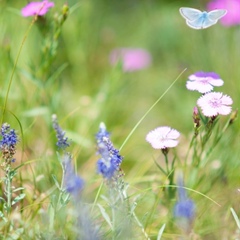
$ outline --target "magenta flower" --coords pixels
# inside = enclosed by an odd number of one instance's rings
[[[219,75],[213,72],[196,72],[188,77],[189,80],[187,81],[186,85],[187,89],[192,90],[196,90],[201,93],[206,93],[212,91],[214,86],[222,86],[224,82],[223,81],[219,76]]]
[[[50,7],[51,9],[54,5],[54,2],[48,2],[48,0],[44,0],[40,2],[31,2],[24,7],[21,11],[23,17],[35,16],[36,15],[42,16],[46,14],[48,11]]]
[[[133,48],[119,48],[114,50],[110,53],[110,55],[109,60],[111,65],[116,65],[119,61],[122,63],[123,71],[126,72],[130,72],[140,70],[146,68],[150,65],[152,60],[151,56],[149,52],[143,49]]]
[[[197,102],[198,106],[202,109],[203,114],[208,117],[211,117],[219,115],[228,115],[231,111],[232,109],[230,105],[233,103],[232,99],[228,96],[227,95],[223,95],[223,93],[217,92],[211,92],[209,93],[208,93],[199,98]]]
[[[226,9],[227,10],[227,14],[222,18],[220,20],[223,25],[228,26],[236,25],[240,24],[240,1],[238,0],[214,0],[210,2],[209,2],[207,6],[208,10],[222,9]]]
[[[175,147],[178,145],[178,140],[176,140],[180,135],[180,133],[178,131],[167,126],[162,126],[164,127],[159,127],[149,132],[146,137],[146,141],[150,143],[154,149],[163,149]]]

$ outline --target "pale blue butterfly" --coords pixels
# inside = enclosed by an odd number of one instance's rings
[[[218,20],[224,16],[227,12],[227,10],[221,9],[214,10],[209,12],[203,11],[203,12],[199,10],[192,8],[183,7],[179,9],[181,16],[186,19],[186,22],[188,26],[194,29],[204,29],[209,27],[217,23]]]

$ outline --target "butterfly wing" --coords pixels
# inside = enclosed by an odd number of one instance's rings
[[[219,10],[214,10],[209,12],[208,15],[209,19],[213,21],[217,21],[221,18],[227,14],[227,10],[223,9],[217,9]]]
[[[214,10],[208,13],[207,12],[207,16],[203,24],[202,28],[207,28],[217,23],[218,20],[224,16],[227,12],[227,10],[221,9],[217,10]]]
[[[200,15],[197,19],[193,21],[189,21],[187,20],[186,22],[188,26],[194,29],[202,29],[206,27],[204,27],[206,22],[206,17],[205,13],[202,13],[202,15]]]
[[[199,10],[192,8],[183,7],[179,9],[179,11],[183,18],[187,19],[185,20],[192,22],[190,21],[194,21],[196,20],[201,16],[202,12]]]

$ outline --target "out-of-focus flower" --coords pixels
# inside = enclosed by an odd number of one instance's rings
[[[56,144],[57,145],[59,149],[65,149],[70,146],[70,143],[68,141],[68,137],[65,137],[65,131],[63,131],[59,125],[57,119],[57,117],[54,113],[52,116],[52,121],[53,127],[56,133],[57,140],[58,140]]]
[[[221,9],[225,9],[227,10],[227,14],[222,18],[221,17],[220,21],[223,25],[228,26],[236,25],[240,24],[240,1],[238,0],[214,0],[210,2],[209,2],[207,6],[207,9],[210,10]]]
[[[35,16],[36,15],[42,16],[46,14],[50,8],[54,7],[54,2],[50,2],[47,0],[43,0],[45,1],[37,2],[31,2],[24,7],[21,11],[23,17]]]
[[[62,163],[64,171],[64,186],[66,191],[71,194],[75,196],[77,196],[79,192],[83,189],[84,183],[83,179],[76,174],[74,170],[71,161],[72,163],[72,159],[70,155],[71,154],[65,153],[62,160]]]
[[[182,176],[179,176],[177,181],[178,189],[177,187],[178,196],[178,200],[174,207],[174,217],[178,219],[178,223],[181,228],[183,228],[183,230],[187,232],[190,230],[193,219],[194,221],[195,213],[195,205],[193,201],[189,198],[188,197],[185,188],[184,190],[184,185]]]
[[[109,137],[109,133],[107,132],[106,127],[104,123],[101,123],[100,126],[99,131],[96,135],[97,145],[98,154],[102,156],[101,157],[97,162],[97,169],[98,173],[102,174],[103,177],[109,180],[117,176],[116,175],[120,169],[120,165],[123,159],[124,158],[120,155],[118,150],[114,148],[114,147]]]
[[[216,92],[211,92],[204,95],[197,100],[197,105],[201,108],[204,115],[208,117],[211,117],[219,115],[229,115],[232,109],[230,105],[232,105],[233,101],[230,96],[224,95],[222,94],[224,93]]]
[[[162,126],[164,127],[159,127],[149,132],[146,137],[146,141],[150,143],[154,149],[163,149],[175,147],[178,145],[178,141],[177,138],[179,138],[180,134],[178,131],[167,126]]]
[[[109,60],[111,65],[115,65],[119,62],[123,63],[122,64],[122,67],[124,72],[128,72],[137,71],[146,68],[151,64],[152,60],[151,56],[149,52],[143,49],[137,48],[118,48],[113,50],[110,54]]]
[[[9,162],[14,161],[13,157],[16,151],[16,145],[18,141],[18,138],[16,133],[14,129],[11,129],[9,124],[5,123],[3,123],[0,132],[0,139],[1,137],[0,144],[0,149],[2,153],[3,157],[6,162],[7,163],[11,163]]]
[[[223,81],[219,76],[219,75],[213,72],[196,72],[188,77],[189,80],[187,81],[186,85],[187,89],[192,90],[196,90],[201,93],[206,93],[212,91],[214,86],[222,86],[224,82]]]

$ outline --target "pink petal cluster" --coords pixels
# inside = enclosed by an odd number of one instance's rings
[[[177,138],[179,138],[180,134],[178,131],[167,126],[161,126],[163,127],[159,127],[149,132],[146,137],[146,141],[150,143],[154,149],[163,149],[175,147],[178,145],[178,141]]]
[[[115,49],[110,53],[109,60],[111,65],[116,65],[119,61],[122,63],[123,71],[126,72],[130,72],[140,70],[146,68],[151,64],[152,60],[151,56],[149,52],[143,49],[137,48],[117,48],[119,49]]]
[[[207,6],[207,9],[210,10],[221,9],[225,9],[227,10],[227,14],[222,18],[220,20],[223,25],[228,26],[236,25],[240,24],[240,0],[214,0],[210,2],[209,2]]]
[[[23,17],[35,16],[36,15],[42,16],[46,14],[50,8],[54,7],[54,2],[48,2],[48,0],[43,0],[45,1],[37,2],[31,2],[24,7],[21,11]]]
[[[224,82],[223,81],[219,76],[219,75],[213,72],[196,72],[188,77],[189,80],[187,81],[186,85],[187,89],[192,90],[196,90],[201,93],[206,93],[212,91],[214,86],[222,86]]]
[[[222,94],[224,93],[216,92],[211,92],[204,95],[198,99],[197,104],[202,110],[202,112],[205,116],[210,117],[216,116],[220,114],[221,115],[229,115],[232,109],[230,105],[232,105],[233,101],[230,96],[224,95]]]

